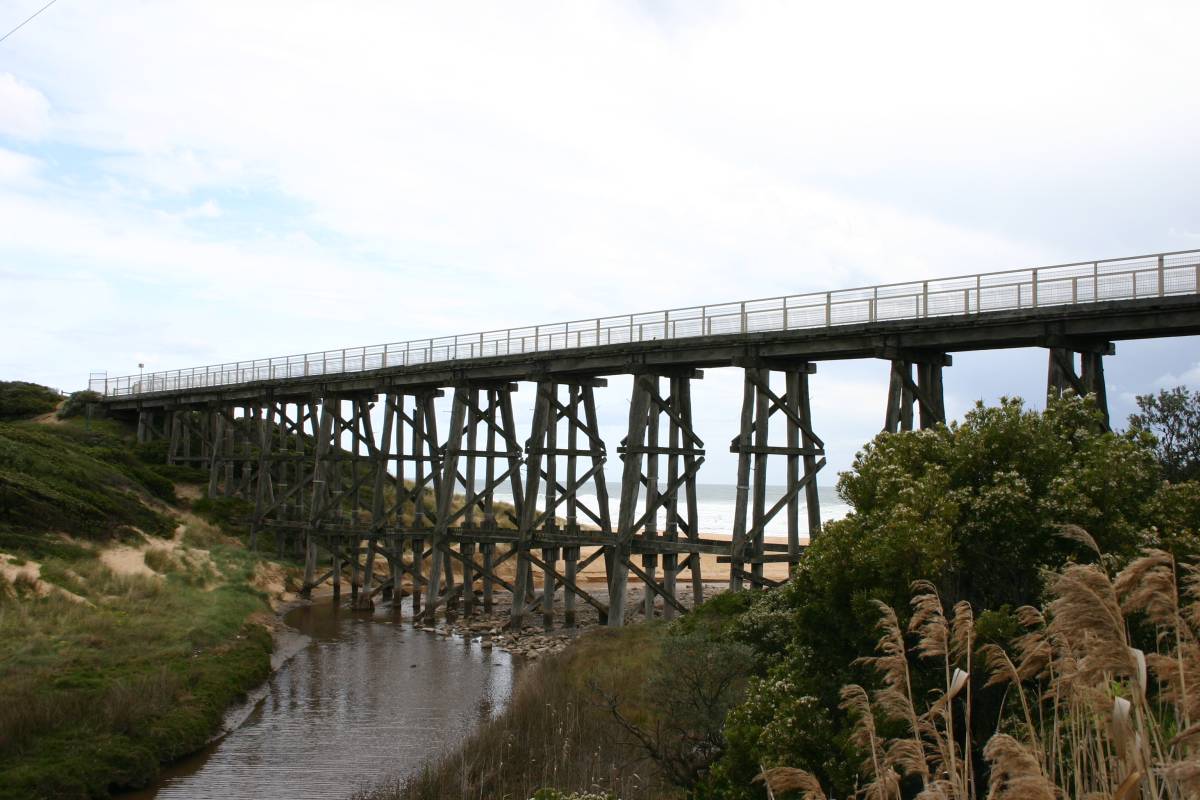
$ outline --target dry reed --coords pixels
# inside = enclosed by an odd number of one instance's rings
[[[1050,601],[1044,610],[1025,606],[1016,613],[1024,632],[1004,647],[992,643],[978,648],[989,670],[987,686],[1005,686],[1010,697],[982,754],[989,765],[987,800],[1056,800],[1060,798],[1112,798],[1122,800],[1183,800],[1200,797],[1200,584],[1200,565],[1178,565],[1169,553],[1150,549],[1114,576],[1098,564],[1073,564],[1048,577]],[[948,619],[933,584],[915,583],[910,631],[917,643],[909,649],[893,609],[880,603],[878,655],[860,660],[877,670],[882,687],[871,696],[859,685],[844,687],[841,704],[854,720],[852,740],[864,754],[863,783],[854,796],[875,800],[899,800],[902,780],[920,780],[919,800],[974,800],[976,782],[971,772],[972,659],[975,652],[973,611],[960,602]],[[909,657],[940,661],[945,685],[921,711],[913,697]],[[823,797],[820,786],[803,769],[783,772],[777,768],[759,776],[773,792],[799,790],[805,798]],[[881,738],[875,726],[878,717],[905,731],[897,737]],[[1096,549],[1087,531],[1072,528],[1063,534]],[[1137,632],[1149,626],[1154,649],[1142,651]]]

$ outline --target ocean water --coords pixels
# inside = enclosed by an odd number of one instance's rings
[[[736,486],[729,484],[697,484],[697,497],[698,527],[703,534],[732,534],[736,503]],[[819,487],[818,492],[821,520],[825,522],[841,518],[851,510],[838,496],[832,487]],[[767,535],[771,537],[787,537],[787,512],[785,507],[767,525]],[[610,513],[615,525],[620,484],[609,481],[606,485],[610,499]],[[783,496],[784,486],[768,486],[766,494],[766,510],[770,509],[777,500]],[[595,493],[594,484],[579,492],[580,501],[594,508]],[[800,500],[800,529],[802,539],[806,534],[807,507],[802,493]],[[510,493],[497,490],[496,500],[511,502],[512,497]],[[665,523],[665,512],[659,512],[659,530]],[[686,509],[681,496],[680,509],[682,514]],[[639,502],[644,503],[644,491]],[[559,516],[566,512],[559,510]],[[544,506],[539,502],[539,508]]]

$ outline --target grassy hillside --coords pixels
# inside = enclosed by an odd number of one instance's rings
[[[0,420],[26,419],[54,411],[62,399],[58,392],[40,385],[18,381],[8,382],[0,381]]]
[[[112,787],[144,784],[161,764],[198,748],[218,729],[226,706],[268,676],[271,641],[265,575],[280,569],[255,558],[239,541],[192,513],[176,493],[176,484],[199,483],[199,474],[161,464],[154,448],[135,446],[130,430],[106,420],[28,418],[0,422],[0,798],[86,798],[107,796]],[[44,406],[25,404],[19,415],[45,414]]]

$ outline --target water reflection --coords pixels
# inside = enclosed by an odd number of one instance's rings
[[[296,609],[287,616],[287,623],[312,639],[270,679],[265,695],[242,725],[200,754],[167,771],[155,788],[129,795],[128,800],[180,798],[198,800],[252,797],[261,800],[304,798],[331,800],[391,777],[406,774],[454,744],[507,702],[514,672],[513,662],[505,652],[482,649],[479,643],[455,637],[441,638],[392,620],[390,609],[364,615],[324,604]]]

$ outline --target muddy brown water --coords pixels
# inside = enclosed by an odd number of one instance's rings
[[[151,788],[121,795],[122,800],[231,800],[248,797],[257,800],[337,800],[379,783],[409,774],[459,743],[474,727],[501,711],[508,700],[519,663],[502,650],[484,650],[478,641],[454,636],[447,638],[413,628],[410,621],[397,621],[387,606],[373,613],[353,612],[327,602],[293,609],[284,619],[298,634],[283,636],[278,648],[287,659],[260,690],[226,720],[231,730],[204,750],[166,769]],[[401,619],[411,618],[406,607]]]

